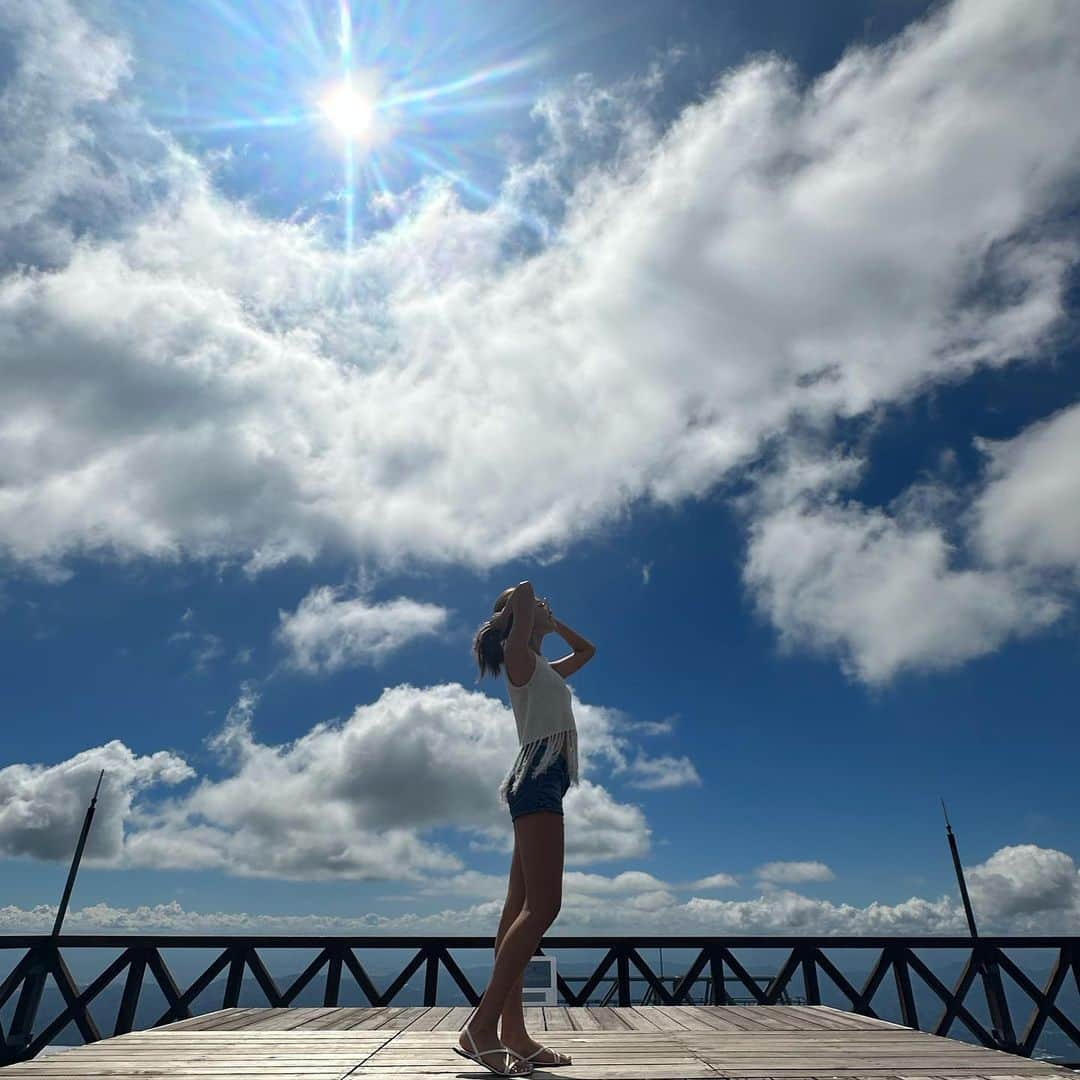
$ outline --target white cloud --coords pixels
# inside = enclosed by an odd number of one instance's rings
[[[753,594],[756,607],[780,631],[781,645],[787,652],[797,647],[838,655],[846,673],[871,685],[882,685],[904,670],[943,670],[996,649],[1007,640],[1041,631],[1055,622],[1066,608],[1063,602],[1018,574],[993,568],[956,567],[957,553],[937,524],[902,523],[885,511],[857,504],[802,499],[753,521],[743,577]]]
[[[1019,844],[1000,849],[983,863],[971,869],[967,875],[969,890],[977,897],[979,918],[1003,920],[1019,917],[1030,917],[1034,920],[1043,915],[1067,911],[1076,912],[1080,904],[1080,881],[1074,860],[1064,852],[1039,847],[1033,844]]]
[[[194,629],[186,629],[172,633],[168,638],[169,642],[184,642],[189,643],[197,672],[204,672],[213,660],[220,658],[224,653],[223,641],[221,637],[210,632]],[[194,627],[196,623],[193,609],[187,608],[179,621],[186,627]]]
[[[611,776],[628,787],[643,790],[656,790],[688,786],[701,786],[702,780],[692,760],[686,755],[676,756],[672,755],[650,756],[640,746],[633,744],[627,736],[652,736],[673,734],[676,715],[657,721],[640,721],[632,719],[621,710],[609,708],[595,708],[592,714],[591,749],[594,756],[606,758],[611,767]]]
[[[829,448],[822,433],[807,430],[786,441],[754,476],[752,490],[732,500],[748,523],[749,538],[742,576],[757,611],[779,631],[782,650],[806,649],[838,657],[847,675],[872,686],[884,685],[902,672],[944,670],[998,649],[1003,643],[1061,626],[1080,575],[1080,482],[1072,462],[1080,458],[1080,408],[1072,406],[1034,423],[1010,440],[972,439],[989,463],[983,475],[969,485],[959,479],[955,452],[946,448],[939,456],[936,474],[923,474],[884,507],[870,507],[842,494],[859,482],[869,459]],[[863,455],[872,441],[872,429],[863,435]]]
[[[775,861],[764,864],[753,872],[759,882],[787,884],[809,881],[830,881],[835,879],[835,875],[828,866],[818,861]]]
[[[649,873],[640,871],[624,871],[611,877],[606,877],[600,874],[576,872],[571,871],[564,874],[564,889],[591,896],[618,896],[642,893],[649,894],[659,891],[667,891],[672,887]]]
[[[975,439],[975,443],[988,459],[988,485],[974,503],[971,512],[974,541],[984,557],[995,562],[1038,568],[1049,572],[1063,570],[1080,584],[1080,405],[1072,405],[1028,427],[1010,440]]]
[[[691,785],[702,786],[701,778],[689,757],[667,755],[656,757],[649,757],[640,751],[633,761],[623,768],[614,769],[613,774],[618,775],[625,771],[629,773],[627,782],[629,786],[650,790],[656,790]]]
[[[312,588],[294,612],[279,611],[280,624],[275,636],[288,650],[290,664],[297,669],[311,673],[332,672],[359,664],[377,665],[390,653],[420,637],[437,635],[445,630],[449,613],[446,608],[402,598],[382,603],[371,603],[363,598],[339,599],[339,590],[329,586]]]
[[[113,214],[122,209],[129,179],[124,170],[107,169],[98,129],[86,115],[87,107],[110,100],[130,69],[130,58],[120,42],[94,30],[82,17],[69,18],[67,7],[47,1],[26,5],[6,5],[0,16],[0,27],[16,61],[0,96],[0,142],[4,147],[0,180],[0,265],[12,265],[13,255],[30,256],[48,264],[63,260],[71,249],[73,228],[52,210],[60,201],[77,195],[88,218],[100,207],[112,204]]]
[[[620,723],[620,729],[640,735],[654,735],[671,734],[674,730],[674,721],[679,718],[679,714],[675,713],[658,721],[636,721],[624,718]]]
[[[389,227],[367,237],[350,258],[326,245],[317,228],[260,219],[211,189],[205,168],[147,125],[123,95],[124,52],[59,1],[35,6],[35,45],[0,106],[9,129],[20,125],[20,185],[28,192],[47,137],[51,174],[65,177],[66,206],[85,206],[97,181],[88,146],[119,126],[139,137],[127,171],[146,180],[141,190],[98,203],[99,224],[48,273],[10,273],[0,284],[6,415],[0,423],[0,548],[56,580],[66,552],[243,560],[249,572],[336,549],[393,569],[415,560],[490,566],[524,554],[556,553],[645,494],[669,503],[704,494],[798,415],[824,422],[1043,348],[1063,317],[1062,287],[1078,246],[1060,221],[1052,237],[1034,226],[1059,208],[1077,169],[1080,117],[1070,104],[1079,86],[1076,6],[1049,0],[1031,11],[1000,0],[958,1],[879,48],[852,48],[831,72],[801,92],[794,67],[772,56],[750,60],[662,132],[639,102],[655,91],[658,74],[612,89],[579,80],[541,102],[536,115],[549,131],[545,154],[511,173],[503,198],[484,211],[467,210],[440,184],[422,187]],[[542,177],[557,231],[532,255],[507,259],[503,253]],[[59,194],[44,186],[23,202],[21,229],[60,218]],[[959,579],[953,587],[970,612],[995,595]],[[933,578],[942,556],[918,535],[908,545]],[[50,27],[67,27],[51,64]],[[74,119],[81,101],[96,100],[94,117]],[[75,55],[93,76],[70,80]],[[588,432],[589,454],[565,455]],[[521,500],[517,476],[530,476],[530,499]],[[870,670],[889,670],[888,656],[869,657]],[[980,275],[999,292],[971,292]],[[4,10],[26,30],[24,7]]]
[[[101,771],[105,770],[94,819],[85,850],[86,863],[116,861],[123,852],[125,824],[132,812],[132,804],[139,793],[155,785],[175,785],[195,776],[194,770],[179,756],[166,751],[140,757],[116,739],[102,746],[82,752],[54,766],[14,764],[0,769],[0,856],[30,855],[37,858],[68,860],[72,854]]]
[[[859,907],[840,900],[809,898],[794,891],[770,886],[758,896],[740,900],[714,900],[693,894],[696,888],[728,887],[729,875],[719,873],[691,883],[666,882],[646,872],[624,871],[610,878],[571,871],[565,874],[562,906],[553,933],[655,933],[657,914],[662,913],[666,933],[724,935],[967,935],[967,923],[959,897],[950,893],[934,899],[913,896],[896,902],[878,899]],[[129,909],[103,903],[70,910],[64,927],[71,932],[263,933],[268,934],[488,934],[502,911],[506,880],[466,871],[462,888],[449,883],[445,895],[476,893],[484,898],[476,903],[422,914],[398,907],[394,915],[369,910],[350,917],[314,913],[290,915],[249,912],[202,912],[187,910],[175,901]],[[1076,934],[1080,925],[1080,881],[1074,859],[1062,852],[1026,844],[1002,848],[982,864],[965,868],[971,897],[983,934]],[[0,908],[0,931],[14,933],[47,932],[55,916],[55,907],[45,904],[29,910],[10,905]],[[809,874],[813,880],[828,880],[818,871]]]
[[[692,883],[692,888],[699,889],[730,888],[738,885],[737,878],[730,874],[724,873],[709,875]]]
[[[433,890],[491,892],[490,882],[471,878],[456,852],[426,839],[427,831],[453,826],[475,850],[512,851],[514,839],[508,809],[498,801],[498,785],[517,752],[517,734],[507,704],[452,683],[420,689],[407,684],[385,689],[376,701],[356,708],[345,721],[320,723],[291,743],[271,746],[258,741],[252,728],[258,693],[248,684],[209,747],[219,756],[223,775],[198,777],[182,759],[165,752],[141,758],[116,741],[54,766],[16,765],[0,771],[0,853],[60,860],[69,857],[98,767],[108,769],[88,852],[110,866],[219,870],[232,875],[300,880],[390,880],[430,885]],[[566,840],[566,865],[648,856],[651,832],[641,806],[622,803],[592,777],[600,760],[621,761],[629,743],[612,729],[619,714],[574,700],[574,710],[581,741],[581,781],[564,798],[573,823]],[[198,782],[171,798],[149,788],[192,779]]]

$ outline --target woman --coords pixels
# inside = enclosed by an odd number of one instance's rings
[[[477,1008],[463,1030],[456,1051],[502,1076],[528,1075],[535,1064],[548,1067],[572,1064],[569,1057],[533,1041],[525,1029],[522,1001],[523,970],[560,909],[564,846],[562,799],[571,784],[578,781],[577,734],[566,679],[595,655],[595,647],[553,616],[547,602],[536,598],[529,580],[504,591],[494,604],[493,615],[478,631],[473,644],[481,676],[488,670],[497,675],[503,662],[520,744],[518,756],[499,789],[501,799],[508,804],[516,837],[507,896],[496,940],[496,958],[491,978]],[[551,664],[541,654],[542,638],[553,631],[570,643],[574,653]],[[497,1033],[497,1023],[501,1018],[501,1037]]]

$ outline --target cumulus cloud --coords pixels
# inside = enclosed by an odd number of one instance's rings
[[[1063,613],[1063,602],[1034,590],[1024,591],[1010,574],[1000,571],[951,568],[950,546],[936,526],[907,530],[881,510],[850,505],[823,507],[814,511],[796,505],[755,523],[744,576],[755,595],[755,602],[780,631],[782,647],[790,650],[797,646],[838,654],[847,673],[875,686],[887,682],[903,669],[942,670],[997,649],[1007,639],[1045,629]]]
[[[54,766],[15,764],[0,769],[0,855],[12,856],[27,855],[43,859],[70,859],[101,770],[105,770],[94,819],[85,850],[87,862],[116,862],[123,853],[125,824],[132,814],[132,805],[138,794],[155,785],[174,786],[194,777],[195,771],[178,755],[163,750],[151,755],[137,755],[117,739],[102,746],[82,752]]]
[[[711,874],[694,882],[692,887],[699,889],[729,888],[738,885],[737,878],[730,874],[725,873]]]
[[[0,344],[8,409],[0,423],[0,549],[55,580],[69,551],[111,557],[240,559],[250,573],[333,548],[394,570],[415,560],[488,567],[527,553],[548,556],[619,515],[640,496],[671,503],[706,493],[800,415],[823,424],[1046,348],[1063,316],[1062,288],[1078,247],[1067,220],[1048,224],[1075,179],[1080,117],[1070,104],[1080,83],[1076,5],[1050,0],[1030,11],[1002,0],[963,0],[940,8],[884,46],[850,48],[832,70],[802,90],[794,66],[773,55],[753,57],[664,128],[644,106],[662,74],[607,89],[581,79],[546,97],[534,114],[548,135],[539,158],[511,169],[502,194],[485,210],[467,210],[444,184],[427,184],[348,256],[327,243],[316,220],[300,225],[262,219],[215,191],[208,168],[150,126],[125,95],[123,50],[60,0],[3,9],[27,47],[0,103],[4,130],[16,131],[19,230],[63,221],[90,204],[99,208],[85,238],[0,279]],[[140,188],[93,202],[101,183],[91,149],[120,129],[130,134],[118,173],[142,178]],[[942,577],[940,548],[919,534],[892,545],[885,529],[881,553],[911,555],[916,582]],[[542,187],[551,234],[523,255],[508,246]],[[998,599],[1000,589],[956,576],[951,587],[968,620]],[[872,650],[855,665],[872,677],[898,667],[897,657]],[[66,194],[32,184],[43,149]],[[1007,633],[999,624],[978,647],[993,648]],[[588,433],[589,455],[563,455]],[[519,498],[518,475],[530,476],[530,500]],[[876,526],[843,520],[857,538]],[[544,467],[554,451],[566,458],[557,472]],[[328,614],[353,614],[323,598]]]
[[[811,898],[790,889],[771,886],[756,896],[732,901],[699,897],[694,890],[735,885],[734,877],[723,872],[692,882],[668,882],[642,871],[625,871],[613,876],[570,871],[565,875],[562,906],[554,933],[655,933],[657,915],[662,912],[665,932],[675,934],[742,935],[967,935],[967,923],[959,895],[947,894],[933,899],[914,896],[896,901],[880,899],[858,907],[840,900]],[[71,932],[119,932],[317,934],[489,934],[505,899],[505,879],[467,873],[446,882],[445,895],[477,895],[478,901],[423,914],[405,909],[391,916],[372,911],[353,916],[192,911],[175,901],[129,909],[102,903],[69,911],[66,926]],[[1026,844],[1001,848],[985,862],[964,869],[982,933],[1006,935],[1045,934],[1074,935],[1080,927],[1080,880],[1074,860],[1067,853]],[[42,932],[51,927],[56,908],[48,904],[25,910],[12,905],[0,908],[0,930],[10,933]],[[820,863],[769,863],[779,879],[829,880]]]
[[[287,649],[291,667],[311,674],[329,673],[358,664],[377,665],[388,655],[417,638],[437,635],[445,630],[449,613],[446,608],[402,598],[382,603],[371,603],[361,597],[341,598],[339,589],[329,586],[312,588],[293,612],[279,611],[278,641]]]
[[[1065,911],[1075,912],[1080,904],[1080,880],[1074,860],[1065,853],[1031,844],[1022,844],[1001,848],[983,863],[973,868],[968,875],[969,889],[977,899],[980,916],[1003,920],[1015,917],[1036,918]]]
[[[749,539],[742,574],[757,612],[778,629],[782,650],[806,649],[837,657],[848,677],[881,687],[903,671],[944,670],[997,649],[1007,640],[1035,634],[1055,624],[1068,607],[1060,592],[1025,567],[975,560],[950,534],[953,525],[961,529],[965,514],[957,509],[958,495],[937,481],[917,481],[884,508],[869,507],[842,495],[859,477],[866,460],[828,451],[812,442],[787,446],[770,472],[761,476],[755,491],[735,501],[747,515]]]
[[[810,881],[834,881],[835,875],[828,866],[818,861],[782,861],[765,863],[754,872],[759,882],[768,882],[772,884],[789,884]]]
[[[114,219],[131,209],[126,203],[131,172],[107,168],[108,144],[102,145],[101,128],[85,111],[112,98],[130,70],[130,57],[121,43],[95,30],[82,18],[63,18],[66,10],[47,0],[39,5],[7,6],[0,16],[0,31],[16,62],[0,94],[0,141],[5,147],[0,173],[0,264],[9,268],[20,260],[56,265],[68,255],[77,229],[107,210]],[[65,221],[64,202],[75,199],[83,222]]]
[[[208,747],[219,758],[220,777],[200,776],[181,758],[167,752],[139,758],[117,741],[53,766],[16,765],[0,771],[0,853],[65,860],[70,854],[98,768],[108,770],[88,853],[110,866],[218,870],[232,875],[300,880],[397,880],[436,890],[499,892],[489,880],[471,877],[459,855],[425,837],[429,830],[455,827],[475,850],[511,852],[514,837],[505,806],[498,801],[498,785],[518,749],[516,731],[507,704],[452,683],[420,689],[406,684],[386,689],[375,702],[357,707],[344,721],[320,723],[289,744],[260,743],[253,728],[258,692],[248,684]],[[622,762],[631,744],[617,729],[619,713],[574,700],[581,752],[581,783],[568,792],[565,803],[574,823],[566,842],[566,865],[641,857],[650,853],[651,830],[641,806],[623,802],[595,778],[600,762]],[[166,788],[188,779],[197,782],[170,796]]]
[[[1062,571],[1080,583],[1080,445],[1080,405],[1072,405],[1028,427],[1010,440],[975,439],[975,444],[988,460],[988,484],[972,506],[970,514],[975,545],[987,560],[1053,572]]]

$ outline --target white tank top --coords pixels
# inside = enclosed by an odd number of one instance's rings
[[[542,655],[533,653],[536,662],[534,671],[528,682],[520,687],[513,684],[505,667],[504,674],[519,736],[519,752],[514,764],[499,790],[504,802],[509,791],[516,791],[522,780],[532,752],[544,744],[532,773],[536,775],[550,765],[565,749],[571,785],[578,783],[577,730],[571,704],[572,696],[569,686]]]

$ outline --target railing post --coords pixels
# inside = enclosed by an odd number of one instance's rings
[[[628,958],[625,947],[621,943],[616,946],[617,952],[617,981],[619,1006],[626,1007],[632,1004],[630,997],[629,970]]]
[[[807,1003],[811,1005],[817,1005],[821,1004],[814,953],[812,948],[805,948],[802,953],[801,961],[804,989],[807,999]]]
[[[438,949],[430,946],[426,951],[425,980],[424,1005],[430,1007],[436,1005],[439,968],[440,959]]]
[[[343,959],[343,950],[338,947],[334,947],[331,952],[327,968],[327,973],[324,997],[324,1007],[338,1007]]]
[[[231,955],[229,970],[223,1000],[222,1008],[226,1009],[238,1007],[240,993],[242,985],[245,963],[245,949],[241,946],[234,946],[230,949]]]
[[[139,997],[147,964],[147,949],[133,949],[131,953],[131,959],[114,1030],[114,1036],[132,1032]]]
[[[707,989],[706,1003],[724,1005],[728,1004],[728,996],[726,992],[725,973],[724,965],[720,948],[710,943],[709,953],[710,984]]]
[[[911,985],[906,956],[906,951],[900,948],[888,948],[892,962],[894,977],[903,1025],[919,1031],[918,1016]]]
[[[985,945],[980,941],[975,946],[979,970],[981,975],[994,1037],[998,1049],[1014,1054],[1018,1047],[1007,1001],[1005,996],[999,968],[993,955],[993,948]]]
[[[52,969],[51,958],[46,954],[56,946],[40,946],[32,950],[32,956],[26,969],[7,1040],[10,1051],[16,1055],[32,1041],[38,1011],[47,976]]]

